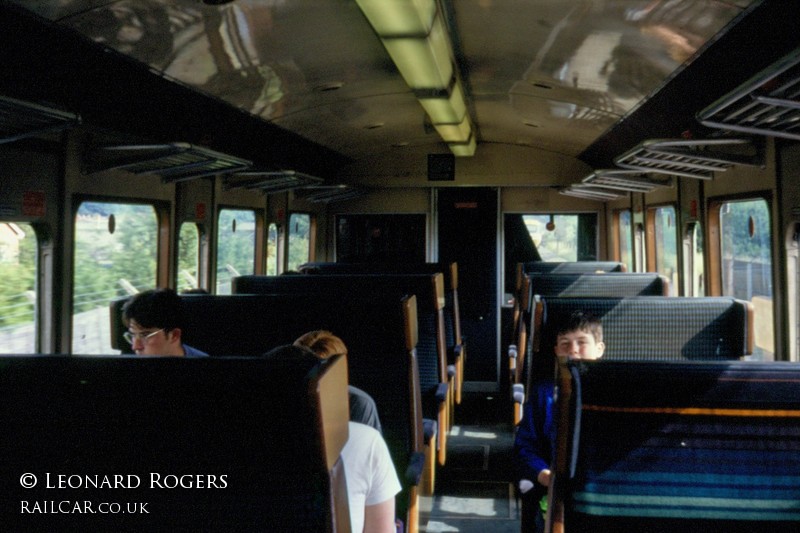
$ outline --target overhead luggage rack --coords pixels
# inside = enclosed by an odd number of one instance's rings
[[[90,151],[84,165],[84,173],[88,174],[111,169],[122,169],[135,174],[153,174],[161,176],[165,183],[184,181],[219,174],[225,174],[249,168],[253,163],[227,154],[216,152],[206,148],[185,143],[171,143],[154,145],[120,145],[99,147]]]
[[[296,171],[290,170],[285,170],[281,171],[256,171],[238,172],[226,177],[222,187],[227,190],[240,188],[251,189],[257,189],[269,194],[272,194],[315,185],[322,183],[323,179]]]
[[[644,141],[627,152],[615,158],[614,162],[622,168],[647,172],[660,173],[697,179],[709,180],[713,179],[714,172],[723,172],[736,165],[763,166],[763,154],[759,147],[754,147],[749,139],[726,139],[689,140],[665,139]],[[755,154],[743,155],[735,150],[737,147],[747,149],[755,149]],[[724,151],[719,149],[734,147],[734,150]]]
[[[365,195],[367,191],[359,188],[353,188],[347,185],[335,185],[331,186],[315,186],[302,191],[301,196],[304,200],[320,203],[331,203],[353,199],[360,197]]]
[[[567,188],[559,190],[560,194],[574,197],[597,200],[602,201],[618,199],[625,195],[623,192],[580,184],[575,184]]]
[[[706,126],[769,136],[777,136],[796,140],[800,140],[800,47],[762,71],[697,114],[698,120]]]
[[[583,184],[599,187],[605,189],[609,189],[643,193],[650,192],[659,187],[673,187],[673,179],[670,177],[661,180],[649,177],[647,173],[637,170],[602,169],[604,170],[597,170],[582,180]]]
[[[65,129],[77,124],[79,120],[78,115],[60,110],[3,96],[0,96],[0,144],[16,141],[20,139],[44,133]]]

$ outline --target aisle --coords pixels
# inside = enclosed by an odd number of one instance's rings
[[[437,472],[435,496],[422,498],[420,529],[425,532],[496,533],[519,533],[519,517],[518,508],[509,482],[511,478],[511,452],[513,444],[513,436],[510,423],[502,419],[507,410],[499,401],[485,394],[466,394],[456,413],[458,425],[454,426],[448,438],[447,464]]]

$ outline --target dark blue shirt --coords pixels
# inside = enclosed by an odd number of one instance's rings
[[[552,461],[555,438],[555,428],[553,420],[554,384],[552,380],[545,380],[537,383],[523,409],[523,416],[518,426],[514,447],[515,455],[518,466],[518,479],[527,479],[537,484],[538,474],[544,469],[549,469]]]
[[[182,347],[183,347],[185,357],[208,357],[208,354],[202,351],[187,345],[183,343]]]

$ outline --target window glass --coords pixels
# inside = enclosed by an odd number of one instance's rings
[[[618,212],[618,237],[620,262],[626,265],[628,272],[634,272],[633,255],[633,244],[632,219],[630,210],[622,210]]]
[[[677,242],[676,219],[675,208],[671,206],[653,208],[653,226],[654,243],[655,271],[667,277],[670,283],[670,295],[678,295]]]
[[[268,227],[267,238],[267,254],[266,275],[278,275],[278,236],[277,225],[274,223],[270,223]]]
[[[0,224],[0,352],[10,354],[31,354],[36,352],[35,342],[36,336],[35,326],[36,318],[37,240],[34,230],[29,224],[5,222]]]
[[[565,261],[596,260],[597,216],[593,214],[527,214],[522,217],[531,239],[543,261]]]
[[[755,312],[755,346],[753,358],[760,360],[770,360],[774,358],[773,299],[770,225],[768,203],[762,199],[735,201],[722,204],[720,211],[720,237],[722,294],[752,302]]]
[[[288,244],[289,245],[288,262],[287,267],[289,271],[296,271],[300,265],[309,261],[310,257],[311,219],[310,214],[298,213],[291,213],[289,221]]]
[[[700,224],[693,223],[687,235],[686,250],[686,263],[688,283],[686,296],[705,296],[704,254],[703,245],[703,233]]]
[[[255,269],[255,211],[248,210],[222,209],[219,216],[217,242],[217,285],[216,294],[231,294],[231,279],[236,276],[253,274]]]
[[[123,204],[96,202],[83,202],[78,210],[75,225],[75,241],[73,301],[72,354],[111,354],[109,304],[111,300],[155,287],[157,267],[157,218],[154,207],[147,205]]]
[[[186,222],[181,225],[179,237],[178,250],[178,273],[177,286],[179,292],[192,289],[199,288],[199,286],[200,234],[197,225],[191,222]]]

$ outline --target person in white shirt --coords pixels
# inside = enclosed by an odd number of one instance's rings
[[[349,437],[341,453],[345,471],[351,520],[352,532],[377,533],[395,533],[395,496],[401,491],[401,486],[385,442],[379,432],[370,426],[355,422],[349,422]]]

